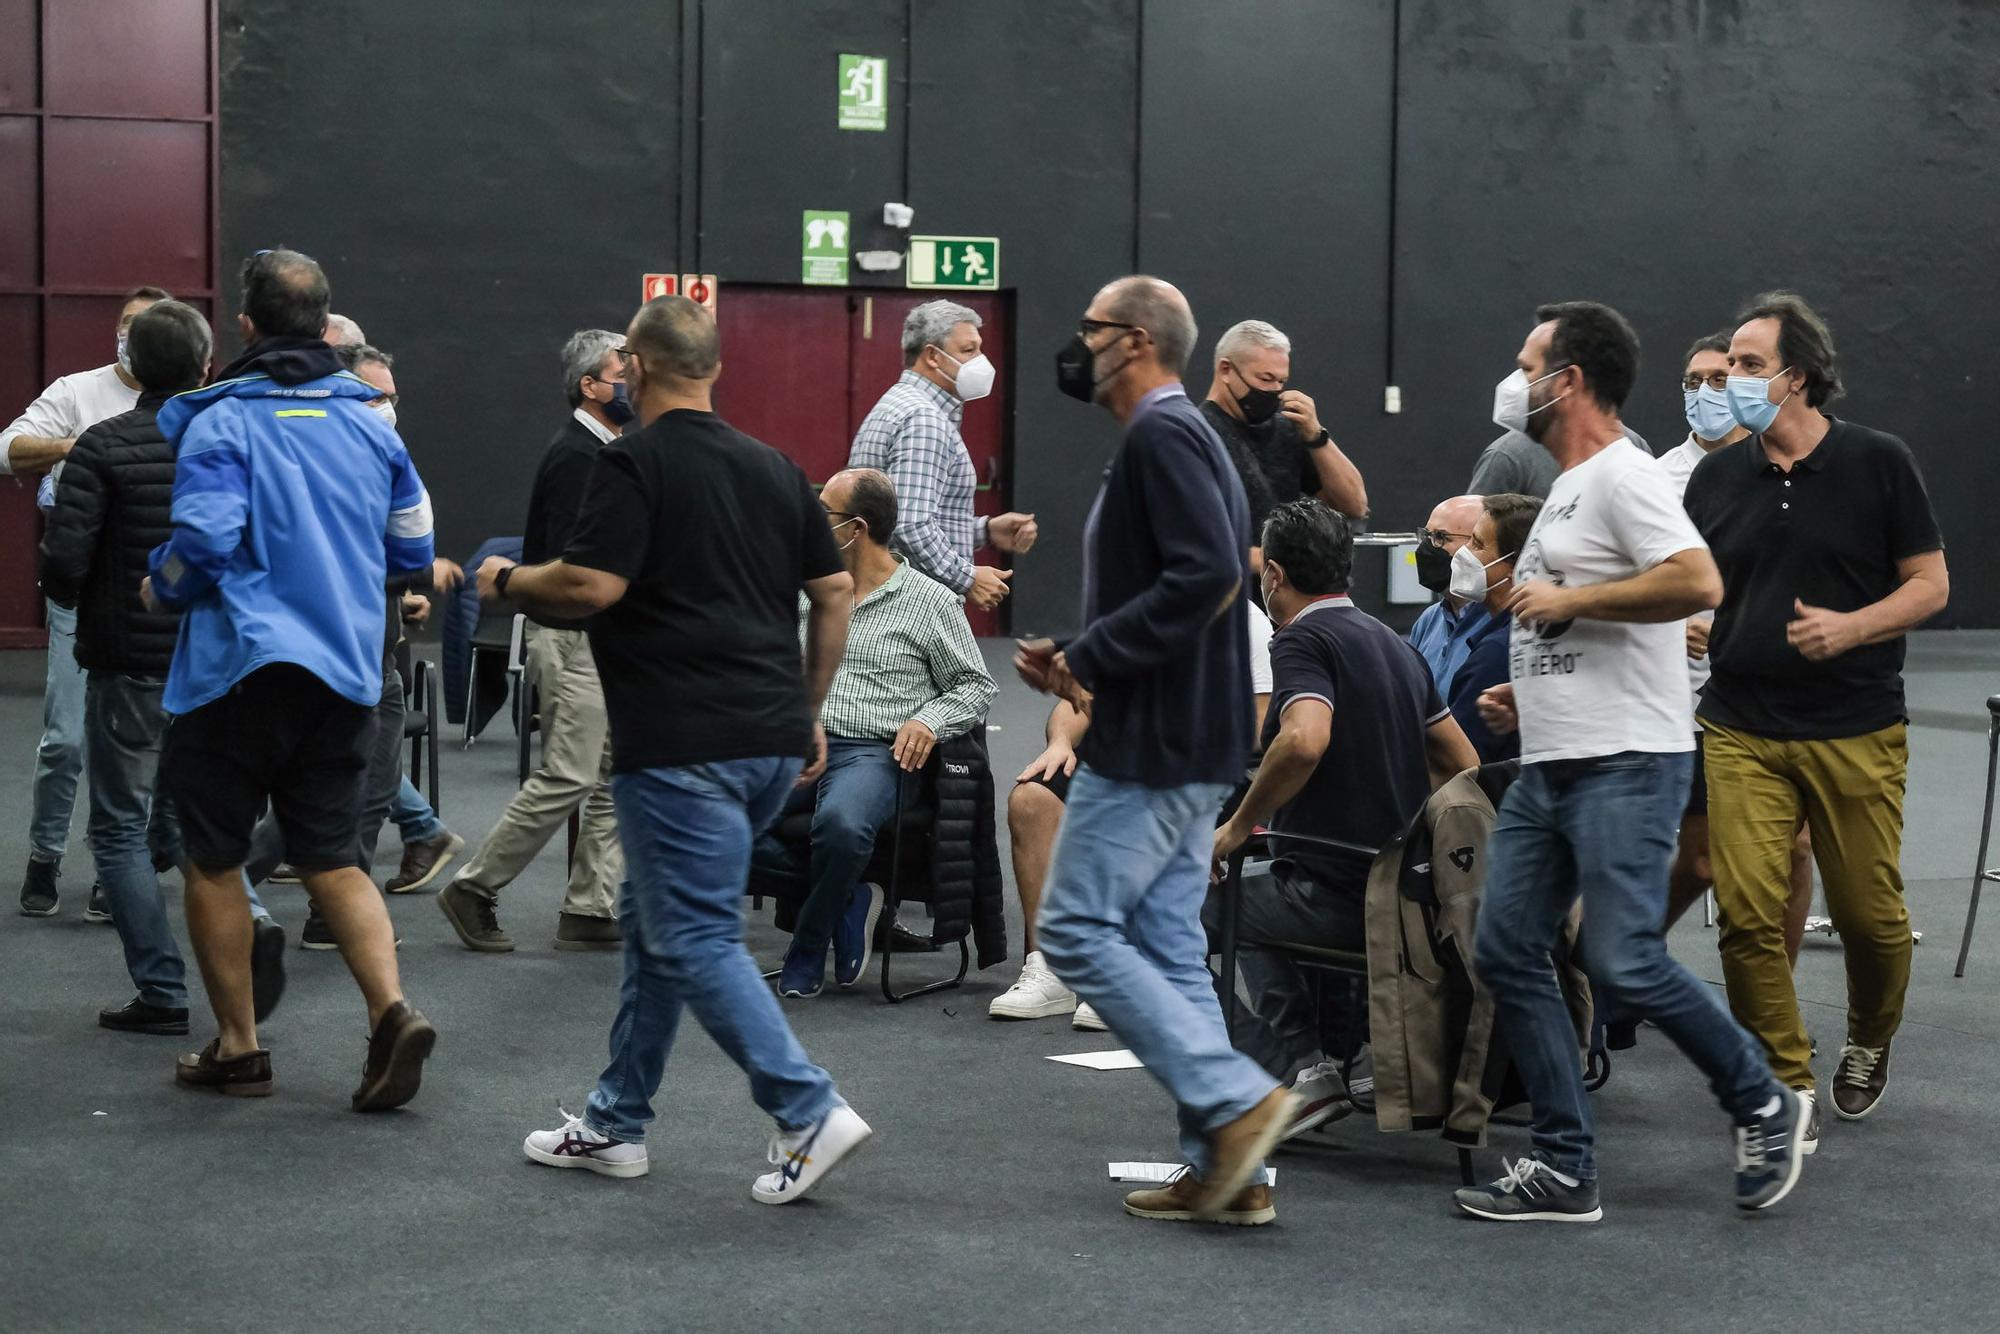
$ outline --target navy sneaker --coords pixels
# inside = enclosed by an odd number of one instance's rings
[[[815,997],[823,990],[826,948],[823,944],[815,949],[803,949],[795,943],[787,952],[780,974],[778,992],[782,998],[803,999]]]
[[[1761,1210],[1777,1203],[1792,1191],[1801,1173],[1804,1155],[1801,1142],[1812,1117],[1812,1095],[1804,1090],[1785,1089],[1773,1101],[1768,1113],[1759,1115],[1751,1123],[1736,1126],[1736,1204],[1744,1210]]]
[[[1596,1182],[1578,1182],[1536,1159],[1525,1157],[1515,1162],[1501,1179],[1489,1185],[1462,1188],[1455,1193],[1455,1203],[1465,1214],[1492,1221],[1545,1221],[1583,1223],[1600,1221],[1603,1216]]]
[[[851,987],[865,971],[872,956],[874,930],[885,901],[885,894],[881,887],[870,881],[856,886],[851,892],[846,908],[835,925],[833,936],[836,982],[843,988]]]

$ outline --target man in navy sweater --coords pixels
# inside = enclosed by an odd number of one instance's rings
[[[1247,646],[1248,508],[1242,485],[1220,441],[1184,391],[1180,378],[1197,336],[1193,316],[1181,292],[1156,278],[1135,275],[1099,291],[1056,363],[1062,391],[1108,409],[1125,430],[1084,527],[1084,633],[1066,642],[1025,641],[1015,660],[1028,684],[1067,699],[1091,716],[1040,914],[1040,944],[1056,975],[1094,1008],[1176,1098],[1186,1170],[1163,1188],[1129,1194],[1125,1209],[1138,1217],[1261,1225],[1275,1218],[1262,1159],[1291,1118],[1293,1097],[1231,1044],[1211,980],[1200,912],[1207,889],[1213,830],[1223,799],[1243,774],[1254,731]]]

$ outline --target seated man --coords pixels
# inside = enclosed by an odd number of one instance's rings
[[[855,601],[845,651],[822,712],[828,763],[820,779],[795,790],[784,814],[813,811],[809,853],[789,846],[767,830],[752,855],[757,875],[795,884],[804,898],[779,980],[781,996],[804,999],[820,994],[829,945],[834,945],[836,982],[850,987],[866,968],[883,896],[880,886],[859,884],[880,830],[893,815],[903,775],[920,772],[938,743],[967,733],[983,719],[997,689],[982,660],[957,594],[905,563],[889,546],[897,521],[896,493],[886,474],[872,469],[851,469],[834,475],[819,495],[853,581]],[[809,605],[801,598],[801,634]]]
[[[1012,858],[1024,922],[1025,957],[1018,981],[989,1004],[990,1019],[1021,1020],[1074,1014],[1073,1028],[1100,1032],[1106,1026],[1047,966],[1037,946],[1037,915],[1053,849],[1067,800],[1069,781],[1077,766],[1077,751],[1090,719],[1060,699],[1047,720],[1045,750],[1018,775],[1008,800],[1008,818]],[[1255,698],[1257,726],[1261,730],[1271,689],[1270,620],[1254,602],[1249,605],[1250,671]]]
[[[1414,556],[1419,583],[1436,595],[1438,600],[1419,614],[1407,637],[1425,660],[1440,694],[1449,697],[1454,677],[1470,651],[1471,640],[1489,626],[1490,617],[1478,598],[1464,598],[1451,587],[1453,561],[1457,551],[1466,544],[1482,511],[1480,496],[1464,495],[1441,501],[1429,515]]]
[[[1510,681],[1509,647],[1514,564],[1542,507],[1541,499],[1519,494],[1503,494],[1481,498],[1483,511],[1474,524],[1472,536],[1452,558],[1451,593],[1481,607],[1488,618],[1467,642],[1468,653],[1443,692],[1453,715],[1484,764],[1518,758],[1520,751],[1518,730],[1496,735],[1479,713],[1478,698],[1485,690]]]
[[[1240,919],[1240,966],[1255,1015],[1237,1031],[1237,1046],[1282,1081],[1295,1079],[1300,1108],[1286,1139],[1339,1114],[1345,1100],[1335,1065],[1324,1057],[1312,987],[1295,964],[1262,943],[1291,942],[1352,951],[1365,950],[1363,907],[1371,853],[1406,829],[1430,793],[1478,760],[1414,648],[1348,599],[1353,545],[1348,521],[1314,500],[1280,506],[1264,524],[1263,600],[1279,627],[1271,643],[1273,700],[1263,728],[1264,760],[1235,814],[1215,831],[1214,852],[1219,865],[1260,827],[1353,845],[1353,850],[1275,838],[1272,875],[1246,881]]]

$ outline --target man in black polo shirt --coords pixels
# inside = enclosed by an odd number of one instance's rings
[[[1291,343],[1287,335],[1263,320],[1244,320],[1226,330],[1217,343],[1213,381],[1200,409],[1235,464],[1249,501],[1252,538],[1256,539],[1263,521],[1275,506],[1306,496],[1317,496],[1341,514],[1360,519],[1369,513],[1362,474],[1335,442],[1319,418],[1313,398],[1288,386],[1291,373]]]
[[[645,1131],[683,1006],[749,1077],[753,1099],[777,1122],[769,1157],[777,1167],[752,1185],[757,1202],[784,1205],[804,1196],[872,1132],[801,1049],[743,944],[742,904],[753,839],[778,814],[796,782],[823,770],[827,745],[817,717],[844,649],[852,586],[817,498],[797,464],[725,424],[711,409],[720,349],[712,317],[685,297],[662,297],[643,305],[626,333],[625,383],[645,429],[602,446],[563,558],[523,568],[493,557],[478,571],[481,596],[507,595],[537,617],[586,618],[611,722],[613,794],[629,874],[619,904],[626,967],[608,1064],[581,1117],[527,1137],[523,1150],[532,1161],[628,1178],[648,1171]],[[810,602],[802,677],[796,601],[802,588]]]
[[[1084,527],[1084,632],[1064,643],[1025,641],[1014,662],[1029,685],[1061,696],[1091,715],[1041,906],[1039,943],[1052,970],[1125,1041],[1176,1100],[1187,1170],[1163,1188],[1128,1194],[1126,1211],[1149,1219],[1263,1224],[1276,1217],[1261,1160],[1292,1118],[1292,1096],[1232,1046],[1206,965],[1207,941],[1200,921],[1214,823],[1250,752],[1252,728],[1245,593],[1251,536],[1242,484],[1214,432],[1190,402],[1180,381],[1197,332],[1184,296],[1160,279],[1134,275],[1100,290],[1056,363],[1062,392],[1108,409],[1125,429]]]
[[[1365,950],[1363,903],[1373,850],[1403,832],[1433,790],[1479,760],[1414,647],[1348,599],[1353,543],[1346,519],[1312,499],[1281,505],[1262,526],[1264,603],[1280,627],[1272,641],[1272,704],[1266,715],[1264,757],[1237,812],[1212,837],[1217,862],[1235,852],[1260,825],[1272,828],[1277,859],[1271,875],[1246,882],[1241,910],[1242,968],[1257,1020],[1243,1027],[1237,1042],[1270,1073],[1293,1084],[1300,1104],[1286,1137],[1307,1131],[1333,1116],[1342,1105],[1334,1064],[1324,1059],[1315,991],[1298,968],[1270,944],[1299,943],[1353,951]],[[1338,841],[1340,848],[1283,839],[1283,833]]]
[[[1901,1022],[1913,946],[1899,865],[1907,759],[1903,636],[1946,606],[1949,584],[1940,531],[1914,460],[1902,440],[1822,412],[1842,390],[1831,333],[1816,313],[1793,293],[1760,296],[1742,314],[1730,346],[1729,405],[1753,438],[1703,459],[1689,480],[1684,503],[1719,565],[1726,587],[1709,643],[1712,673],[1699,705],[1710,799],[1710,849],[1721,921],[1719,944],[1733,1013],[1767,1046],[1776,1077],[1795,1089],[1814,1090],[1810,1043],[1798,1008],[1783,933],[1793,832],[1803,811],[1834,924],[1842,939],[1849,984],[1849,1030],[1834,1079],[1833,1109],[1846,1120],[1867,1115],[1887,1086],[1889,1045]]]

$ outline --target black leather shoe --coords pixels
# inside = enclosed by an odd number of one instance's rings
[[[22,915],[32,917],[47,917],[55,915],[59,909],[60,895],[56,883],[60,872],[54,863],[30,858],[20,893],[20,911]]]
[[[184,1007],[174,1008],[155,1006],[136,997],[121,1007],[101,1010],[98,1017],[100,1026],[119,1031],[166,1035],[185,1035],[189,1030],[188,1010]]]
[[[275,1009],[285,990],[286,976],[284,957],[286,934],[281,926],[269,918],[260,918],[253,925],[252,973],[254,1014],[257,1023],[263,1023]]]

